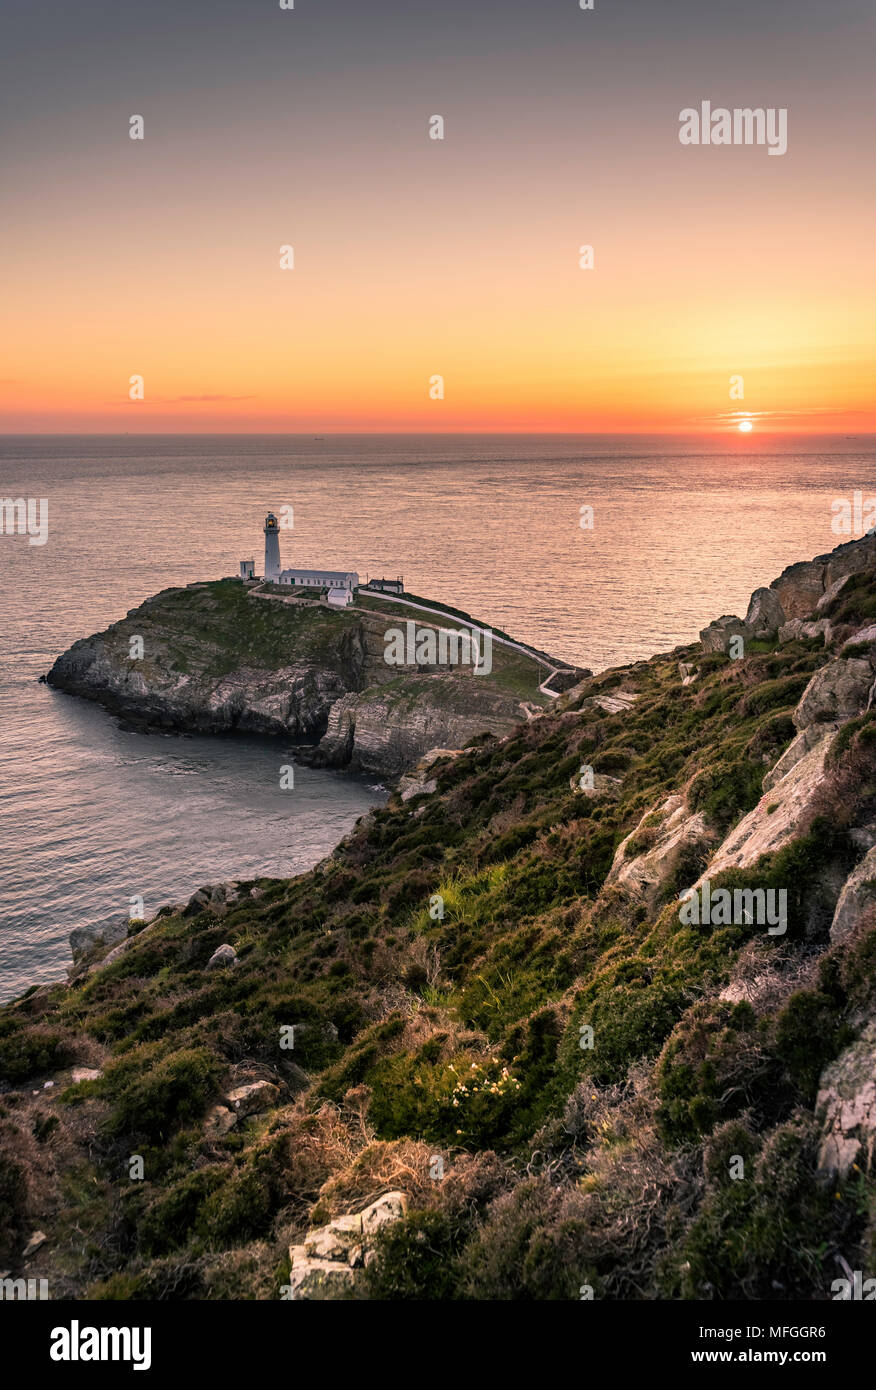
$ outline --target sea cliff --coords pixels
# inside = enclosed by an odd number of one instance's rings
[[[151,730],[278,735],[299,743],[306,761],[396,777],[434,747],[460,748],[479,734],[505,734],[524,716],[547,706],[552,698],[540,687],[551,677],[554,694],[584,675],[584,671],[497,639],[493,642],[491,672],[474,675],[471,665],[388,665],[387,633],[413,619],[419,629],[462,625],[462,616],[441,617],[361,592],[353,608],[337,612],[320,603],[282,595],[275,588],[231,579],[166,590],[140,605],[102,633],[80,640],[56,660],[45,680],[55,688],[96,701],[131,724]]]
[[[876,1269],[876,536],[846,545],[755,592],[745,618],[725,616],[692,645],[582,680],[513,728],[435,752],[315,870],[297,877],[211,885],[79,961],[71,982],[32,990],[0,1012],[0,1259],[14,1275],[48,1278],[52,1298],[543,1299],[831,1300],[836,1280]]]

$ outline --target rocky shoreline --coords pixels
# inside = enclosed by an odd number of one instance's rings
[[[385,663],[385,632],[400,621],[399,614],[357,607],[355,612],[330,612],[323,605],[285,600],[234,579],[164,591],[140,605],[104,632],[78,641],[58,658],[44,679],[54,689],[96,701],[132,729],[197,734],[242,733],[282,737],[297,744],[299,760],[314,766],[339,767],[395,779],[435,747],[461,748],[475,736],[507,733],[532,708],[544,708],[552,698],[538,688],[546,673],[544,656],[494,645],[492,674],[474,677],[470,669],[433,667],[397,668]],[[556,662],[555,693],[584,676],[584,671]],[[419,612],[417,622],[432,627],[436,621]]]

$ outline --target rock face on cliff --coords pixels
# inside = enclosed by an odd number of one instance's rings
[[[706,651],[732,651],[731,638],[741,637],[744,641],[773,638],[784,626],[783,639],[788,640],[795,636],[811,637],[825,632],[829,627],[828,622],[804,623],[806,619],[818,620],[823,608],[837,597],[851,575],[864,572],[876,566],[876,534],[869,534],[860,539],[849,542],[813,560],[790,565],[768,588],[759,588],[752,594],[745,620],[729,614],[717,619],[699,634]]]
[[[474,676],[470,666],[402,667],[386,664],[386,633],[413,612],[362,597],[353,608],[338,613],[316,602],[304,604],[255,590],[233,579],[163,591],[102,633],[77,642],[55,662],[46,679],[55,688],[95,700],[130,723],[146,729],[209,733],[235,732],[284,736],[310,748],[305,760],[318,764],[352,768],[394,777],[436,745],[458,748],[480,733],[506,734],[523,716],[522,702],[543,708],[550,700],[537,688],[549,671],[544,661],[494,642],[492,673]],[[417,613],[417,628],[435,626],[426,613]],[[568,668],[567,678],[583,674]]]

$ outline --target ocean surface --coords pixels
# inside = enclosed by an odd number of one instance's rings
[[[165,587],[237,573],[239,559],[252,557],[261,572],[264,514],[291,506],[295,528],[282,532],[283,563],[358,570],[361,577],[403,575],[408,590],[447,602],[562,658],[597,669],[693,641],[701,627],[723,613],[744,613],[751,589],[770,582],[787,564],[828,550],[849,537],[832,533],[832,501],[876,494],[876,437],[758,438],[507,436],[60,436],[0,438],[0,496],[48,498],[48,542],[31,546],[25,536],[0,536],[0,1000],[66,973],[71,928],[128,915],[131,897],[142,896],[146,913],[220,879],[301,872],[327,854],[367,808],[385,798],[378,785],[336,773],[296,769],[294,792],[280,791],[279,767],[289,749],[256,740],[160,737],[123,732],[103,710],[37,683],[58,653]],[[580,526],[586,507],[594,509],[592,530]]]

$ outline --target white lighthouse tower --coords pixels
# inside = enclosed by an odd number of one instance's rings
[[[278,523],[276,516],[270,511],[266,518],[264,527],[265,545],[264,579],[268,581],[277,582],[281,570]]]

